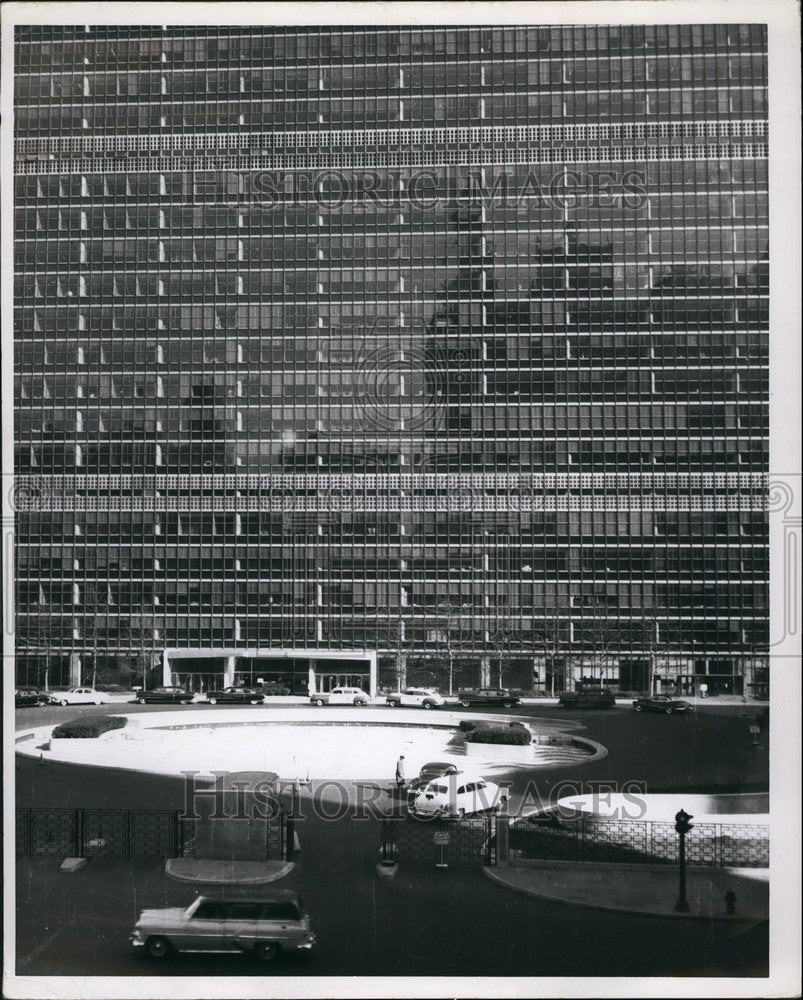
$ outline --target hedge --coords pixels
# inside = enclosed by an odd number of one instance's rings
[[[479,728],[521,729],[527,731],[529,731],[525,725],[517,721],[508,723],[496,722],[485,719],[483,720],[461,720],[458,725],[461,732],[468,733]]]
[[[123,728],[127,722],[126,717],[106,716],[87,716],[62,723],[53,730],[52,737],[64,739],[75,738],[96,738],[105,732]]]
[[[532,736],[528,728],[520,722],[512,722],[507,724],[493,722],[486,720],[461,720],[458,727],[465,735],[467,742],[478,743],[517,745],[529,745],[532,741]]]
[[[517,745],[522,746],[531,744],[532,740],[531,733],[525,727],[507,726],[479,726],[466,734],[466,741],[472,743]]]
[[[473,730],[477,727],[486,724],[479,720],[460,720],[459,725],[460,731],[467,733]]]

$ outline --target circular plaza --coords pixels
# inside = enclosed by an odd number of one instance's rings
[[[570,721],[528,718],[533,743],[525,746],[468,745],[459,725],[466,713],[443,711],[428,714],[413,709],[330,708],[222,709],[215,712],[188,710],[134,714],[114,713],[125,719],[125,725],[94,738],[54,738],[52,725],[18,732],[15,747],[19,754],[49,760],[175,776],[188,771],[199,773],[251,770],[274,772],[283,780],[307,779],[386,780],[392,776],[396,759],[403,753],[411,775],[429,761],[443,761],[486,775],[587,763],[605,754],[605,749],[594,741],[566,734]],[[498,717],[476,714],[472,718],[498,721]]]

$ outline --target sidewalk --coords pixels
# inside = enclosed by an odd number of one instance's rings
[[[714,919],[737,923],[758,923],[769,918],[769,872],[762,869],[727,869],[711,867],[688,867],[687,872],[687,895],[690,913],[677,913],[674,908],[678,893],[678,871],[675,865],[622,865],[547,861],[520,866],[485,868],[484,873],[490,879],[512,890],[541,898],[589,908],[676,919]],[[735,915],[727,915],[724,895],[730,888],[736,893]]]
[[[743,697],[738,695],[723,695],[707,697],[696,695],[680,695],[679,698],[694,706],[718,706],[743,707],[749,715],[755,714],[754,710],[769,705],[769,701]],[[521,697],[521,704],[550,706],[559,704],[559,697]],[[626,705],[631,706],[635,699],[631,697],[622,697],[616,696],[616,705]]]

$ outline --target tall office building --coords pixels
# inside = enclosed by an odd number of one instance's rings
[[[630,27],[31,27],[18,29],[16,44],[16,419],[19,682],[138,682],[153,658],[163,673],[195,687],[284,677],[297,692],[346,680],[363,683],[378,660],[380,683],[489,683],[551,691],[584,680],[621,689],[764,693],[767,681],[767,298],[766,31],[761,25],[685,25]]]

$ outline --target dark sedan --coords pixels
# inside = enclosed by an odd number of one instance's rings
[[[460,704],[465,707],[473,705],[501,705],[508,708],[521,703],[521,698],[506,689],[494,688],[482,688],[477,690],[459,691],[458,698]]]
[[[614,693],[610,689],[598,688],[568,692],[562,692],[559,697],[559,706],[563,708],[589,709],[594,708],[615,708],[616,702]]]
[[[208,692],[207,697],[207,702],[212,705],[220,703],[233,704],[247,704],[256,705],[264,703],[264,695],[258,689],[247,687],[228,687],[222,690],[217,690]]]
[[[30,707],[43,705],[49,703],[49,694],[32,688],[20,688],[15,690],[15,707]]]
[[[140,704],[163,704],[167,703],[188,705],[194,700],[193,694],[180,687],[163,686],[150,690],[144,690],[137,693],[137,702]]]
[[[420,789],[430,783],[433,779],[447,775],[458,773],[460,769],[456,764],[449,762],[430,762],[423,765],[420,770],[418,777],[410,781],[407,785],[407,792],[409,797],[414,797]]]
[[[633,707],[638,712],[645,711],[662,713],[667,714],[684,713],[693,709],[689,702],[679,699],[672,698],[662,695],[652,695],[654,696],[640,698],[633,701]]]

